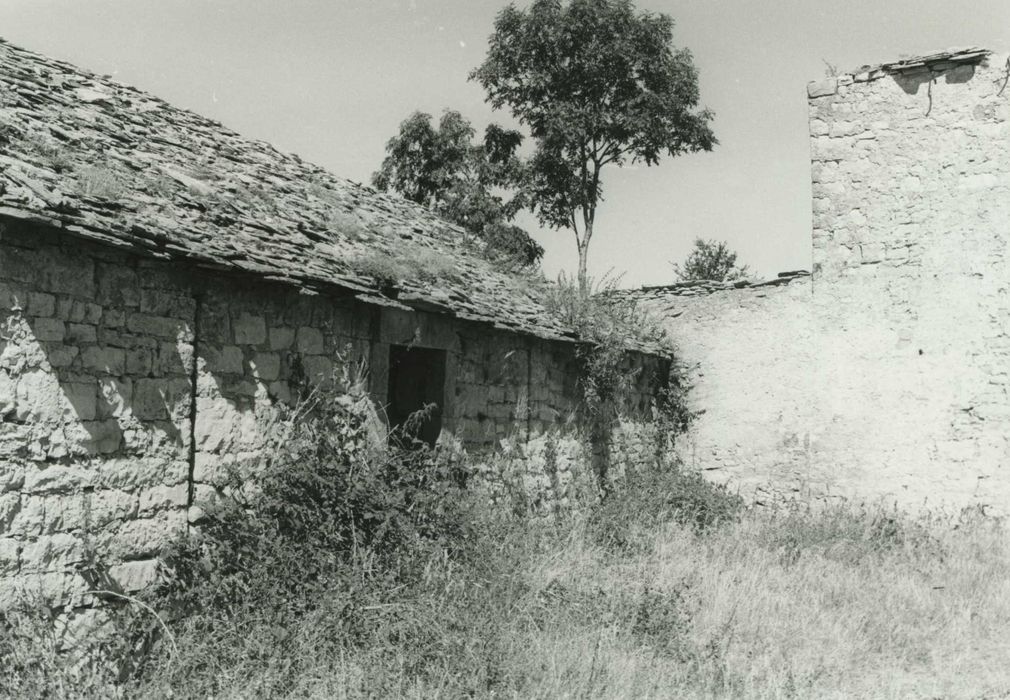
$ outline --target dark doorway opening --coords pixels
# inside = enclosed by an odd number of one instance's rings
[[[411,438],[434,447],[442,427],[442,411],[444,404],[444,389],[446,365],[446,351],[397,345],[391,345],[389,360],[388,406],[387,411],[390,426],[398,437],[405,438],[404,442],[410,444]]]

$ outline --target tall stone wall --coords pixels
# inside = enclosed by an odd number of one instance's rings
[[[409,345],[446,351],[442,437],[459,440],[470,452],[492,452],[506,443],[525,453],[544,455],[546,433],[565,433],[550,474],[531,474],[542,499],[564,499],[571,468],[582,457],[583,443],[573,437],[579,400],[574,351],[571,343],[550,342],[440,315],[365,304],[352,298],[307,294],[279,283],[195,270],[179,264],[139,257],[79,240],[40,226],[0,225],[0,608],[25,595],[41,594],[50,603],[86,608],[92,601],[80,569],[94,551],[113,564],[109,574],[124,590],[138,590],[154,580],[158,554],[169,539],[201,517],[199,504],[223,484],[228,469],[254,464],[267,444],[281,406],[296,401],[300,390],[340,381],[339,366],[367,366],[367,388],[380,419],[387,399],[390,345]],[[623,419],[602,448],[613,461],[650,459],[652,395],[666,364],[660,359],[632,353],[626,361],[637,382],[622,408]]]
[[[643,293],[643,298],[667,318],[684,356],[697,365],[696,407],[705,410],[686,449],[687,460],[760,500],[802,495],[891,501],[907,507],[976,505],[1003,512],[1010,510],[1010,398],[1006,392],[1010,362],[1010,101],[1006,56],[992,56],[977,64],[935,60],[908,70],[882,70],[841,77],[810,85],[813,198],[813,276],[787,285],[698,290],[688,297],[680,287]]]

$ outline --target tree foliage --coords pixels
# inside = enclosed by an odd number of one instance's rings
[[[488,251],[495,256],[503,256],[526,265],[536,265],[544,251],[523,229],[510,223],[523,204],[523,197],[518,194],[523,168],[517,152],[523,138],[518,132],[491,125],[487,128],[482,143],[474,143],[475,131],[469,121],[458,112],[446,109],[435,128],[430,114],[417,111],[400,124],[399,133],[386,144],[387,154],[379,171],[373,174],[373,183],[378,189],[396,191],[408,199],[428,207],[482,239]],[[509,199],[503,199],[502,190],[516,193]]]
[[[471,78],[481,84],[494,108],[507,107],[530,132],[537,147],[525,173],[529,204],[544,226],[573,230],[579,255],[579,282],[585,289],[587,253],[594,231],[596,208],[603,195],[601,175],[604,166],[638,162],[655,165],[664,154],[671,156],[711,149],[717,141],[709,127],[712,112],[697,109],[699,98],[697,74],[690,52],[672,46],[673,21],[668,15],[637,11],[629,0],[535,0],[526,11],[511,4],[498,14],[485,62],[471,73]]]
[[[745,278],[749,273],[748,265],[737,266],[737,254],[729,249],[725,242],[695,238],[694,246],[682,265],[674,263],[674,273],[679,281],[695,281],[700,280],[723,281],[732,281]]]

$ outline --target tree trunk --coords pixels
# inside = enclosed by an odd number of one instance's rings
[[[579,257],[578,276],[580,291],[584,296],[588,296],[591,290],[587,270],[588,250],[593,231],[593,217],[588,211],[585,215],[585,227],[582,239],[579,243],[578,248]]]
[[[580,292],[585,296],[589,294],[589,283],[587,271],[587,261],[588,245],[582,244],[578,246],[578,280]]]

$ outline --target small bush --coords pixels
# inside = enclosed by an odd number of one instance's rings
[[[28,153],[34,154],[42,163],[58,174],[71,171],[75,165],[66,150],[58,143],[48,136],[36,133],[30,133],[24,138],[23,143]]]
[[[427,248],[415,247],[397,253],[381,252],[374,252],[354,258],[351,265],[359,272],[373,278],[381,288],[394,288],[407,281],[435,282],[442,279],[455,280],[458,276],[455,267],[438,252]]]
[[[874,557],[893,550],[923,550],[940,559],[943,555],[942,548],[925,525],[902,514],[882,507],[853,506],[847,503],[837,503],[816,508],[806,505],[790,505],[772,514],[762,530],[762,540],[767,548],[779,553],[784,564],[794,564],[803,556],[817,555],[832,559],[855,563],[867,557]]]
[[[90,166],[81,170],[78,174],[76,192],[84,196],[110,200],[118,198],[123,192],[123,186],[113,171],[107,168],[95,166]]]
[[[675,522],[689,526],[699,533],[736,520],[743,511],[743,499],[723,485],[710,482],[697,472],[680,468],[656,468],[640,470],[628,470],[623,480],[615,484],[603,500],[591,514],[591,526],[597,540],[602,544],[620,549],[649,548],[655,532],[666,523]]]

